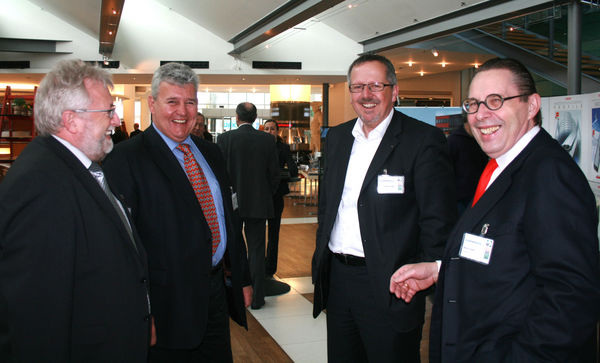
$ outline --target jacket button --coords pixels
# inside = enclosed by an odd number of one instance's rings
[[[146,278],[142,278],[140,282],[143,284],[146,284],[147,283],[147,279]]]
[[[151,317],[150,315],[146,315],[144,318],[144,321],[149,321]]]

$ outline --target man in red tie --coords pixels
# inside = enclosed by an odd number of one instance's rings
[[[410,301],[416,292],[437,283],[430,339],[430,362],[574,362],[583,360],[581,348],[593,334],[600,310],[600,286],[598,268],[597,212],[594,197],[584,175],[566,151],[541,128],[540,98],[531,75],[520,62],[509,59],[493,59],[482,65],[472,81],[463,107],[476,140],[491,159],[480,180],[481,189],[450,235],[442,262],[404,265],[391,278],[390,291],[406,301]]]
[[[245,308],[251,304],[252,290],[245,246],[242,239],[240,219],[232,201],[232,189],[222,154],[217,145],[190,134],[196,122],[198,77],[190,67],[171,62],[160,67],[155,73],[152,82],[152,94],[148,98],[153,124],[140,135],[118,145],[111,158],[105,161],[104,168],[111,188],[129,202],[133,218],[148,254],[150,277],[150,297],[156,329],[157,344],[150,351],[149,362],[202,362],[207,361],[232,362],[229,328],[229,316],[242,325],[246,325]],[[226,293],[226,285],[232,288]]]

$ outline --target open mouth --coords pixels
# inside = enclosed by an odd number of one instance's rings
[[[360,104],[365,108],[369,108],[368,109],[376,107],[377,104],[373,103],[362,103],[364,104]]]
[[[183,119],[173,119],[175,120],[171,120],[175,123],[181,124],[185,124],[187,120]]]
[[[495,132],[500,129],[500,126],[491,126],[493,127],[481,128],[479,129],[482,134],[485,135],[490,135],[494,133]]]

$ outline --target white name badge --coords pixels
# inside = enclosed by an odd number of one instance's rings
[[[404,184],[405,176],[396,176],[384,174],[380,174],[382,175],[378,175],[378,179],[377,190],[378,194],[403,194],[405,189],[404,188]]]
[[[490,260],[493,248],[494,241],[495,240],[472,234],[466,233],[463,236],[463,238],[459,253],[460,257],[474,261],[483,264],[488,265]]]
[[[237,210],[238,208],[238,204],[237,193],[232,193],[232,202],[233,210]]]

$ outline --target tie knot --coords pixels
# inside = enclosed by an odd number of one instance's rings
[[[88,169],[92,172],[95,173],[103,174],[103,171],[101,167],[98,163],[94,162],[92,162]]]
[[[486,168],[489,169],[493,170],[497,168],[498,165],[496,160],[494,159],[490,159],[487,164]]]
[[[185,154],[187,154],[191,153],[191,151],[190,146],[186,143],[180,143],[176,148],[181,151]]]

